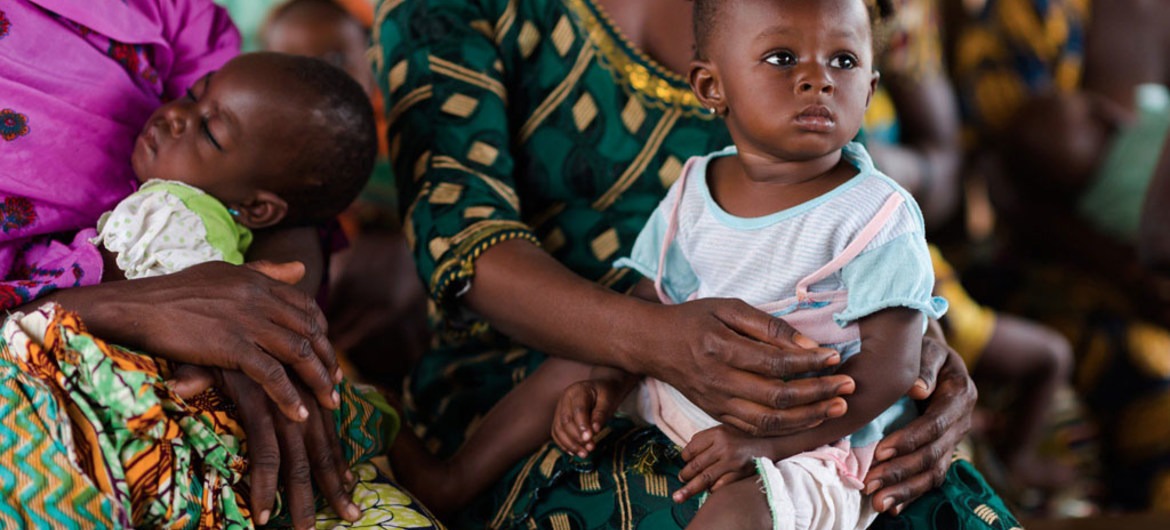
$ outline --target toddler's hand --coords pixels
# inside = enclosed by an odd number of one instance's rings
[[[729,425],[719,425],[696,434],[683,450],[682,457],[687,463],[678,476],[686,484],[672,495],[672,499],[678,503],[684,502],[691,497],[709,489],[713,491],[719,488],[755,474],[754,458],[758,456],[766,456],[767,448],[764,439],[752,437]]]
[[[584,458],[595,449],[595,438],[614,413],[620,402],[620,391],[616,382],[598,379],[580,381],[568,387],[559,400],[552,427],[552,438],[565,452]]]

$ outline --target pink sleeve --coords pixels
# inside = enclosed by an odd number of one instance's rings
[[[188,87],[208,72],[215,70],[240,53],[241,37],[225,9],[214,4],[209,0],[176,0],[163,9],[170,11],[164,14],[165,33],[174,55],[171,71],[164,83],[164,100],[172,99],[183,94]]]

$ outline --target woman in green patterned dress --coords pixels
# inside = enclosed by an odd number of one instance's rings
[[[430,298],[436,339],[409,382],[405,404],[428,447],[442,457],[451,454],[489,408],[549,354],[622,368],[666,380],[720,420],[758,434],[789,433],[841,412],[837,395],[853,386],[839,376],[784,382],[784,376],[822,366],[828,360],[804,354],[785,324],[731,300],[701,300],[673,306],[652,305],[619,295],[636,282],[636,276],[611,267],[611,261],[626,251],[688,157],[723,147],[731,141],[723,125],[698,105],[683,77],[692,55],[691,5],[683,0],[633,2],[577,0],[385,0],[377,7],[371,56],[388,103],[389,139],[405,212],[404,225]],[[697,504],[673,505],[668,494],[679,486],[679,451],[658,431],[615,421],[588,460],[570,458],[550,444],[524,460],[456,522],[461,527],[682,528],[693,515]],[[888,439],[877,453],[885,461],[868,476],[875,505],[902,515],[880,519],[878,525],[1012,528],[1017,523],[968,463],[948,467],[950,450],[966,430],[974,393],[961,361],[933,336],[924,343],[924,380],[917,397],[935,394],[920,420]]]

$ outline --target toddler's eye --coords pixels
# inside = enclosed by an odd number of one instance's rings
[[[790,52],[784,51],[773,53],[764,58],[765,62],[774,66],[791,66],[796,64],[797,60],[796,56]]]
[[[839,55],[830,60],[830,66],[835,68],[848,69],[852,69],[858,66],[858,62],[857,59],[850,55]]]
[[[191,88],[187,88],[186,91],[186,98],[193,102],[198,100],[196,96]]]

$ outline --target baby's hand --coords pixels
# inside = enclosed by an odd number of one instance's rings
[[[595,438],[614,413],[620,402],[621,393],[616,382],[602,379],[580,381],[568,387],[559,400],[552,427],[552,438],[566,452],[583,458],[595,449]]]
[[[678,476],[686,484],[672,495],[672,499],[678,503],[684,502],[691,497],[709,489],[713,491],[719,488],[755,474],[754,457],[767,455],[766,439],[752,437],[729,425],[720,425],[697,433],[683,450],[682,457],[687,463]]]

